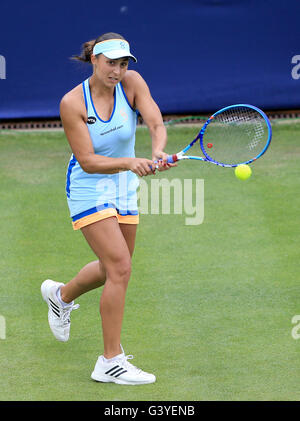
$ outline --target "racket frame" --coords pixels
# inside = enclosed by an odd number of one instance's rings
[[[255,161],[259,158],[265,153],[269,146],[272,138],[272,128],[270,122],[268,118],[264,112],[258,108],[252,105],[246,104],[235,104],[223,108],[214,113],[204,124],[195,139],[181,151],[168,157],[168,162],[171,163],[181,160],[187,159],[204,161],[213,163],[220,166],[225,167],[236,167],[243,164],[249,164]],[[247,107],[254,110],[260,114],[263,118],[268,128],[268,138],[266,143],[264,147],[260,153],[256,156],[246,161],[236,164],[227,164],[221,163],[212,159],[206,152],[204,146],[203,140],[206,128],[217,115],[229,109],[237,108],[240,107]],[[198,141],[199,139],[200,146],[204,157],[194,156],[185,155],[188,150]]]

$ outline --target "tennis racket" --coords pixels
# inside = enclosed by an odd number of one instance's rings
[[[255,161],[263,155],[269,147],[272,136],[272,130],[270,122],[268,118],[264,112],[255,106],[246,104],[237,104],[223,108],[215,113],[205,122],[195,138],[183,149],[178,153],[168,156],[167,163],[173,163],[182,160],[197,160],[212,163],[224,167],[235,167],[242,164],[249,164]],[[199,140],[199,143],[201,156],[197,156],[196,150],[194,155],[185,155]],[[184,119],[179,119],[167,123],[168,126],[180,123],[188,122],[188,118]],[[200,125],[196,117],[190,120],[192,123]]]

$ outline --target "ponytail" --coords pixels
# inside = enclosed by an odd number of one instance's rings
[[[97,38],[98,39],[88,41],[83,44],[81,53],[80,55],[72,56],[71,59],[73,60],[77,60],[88,63],[91,63],[91,56],[93,53],[93,49],[96,44],[102,41],[108,40],[111,39],[120,39],[125,40],[125,38],[121,35],[117,33],[110,32],[102,35]]]
[[[96,43],[96,40],[90,40],[92,41],[85,42],[82,47],[82,50],[80,55],[72,56],[71,59],[76,60],[83,61],[81,62],[91,63],[91,56],[93,52],[93,48]]]

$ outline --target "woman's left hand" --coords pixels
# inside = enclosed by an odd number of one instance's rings
[[[153,158],[152,156],[153,161],[157,161],[157,168],[155,168],[159,171],[164,171],[176,166],[178,165],[175,163],[167,163],[168,154],[162,151],[158,151],[154,153],[153,154]]]

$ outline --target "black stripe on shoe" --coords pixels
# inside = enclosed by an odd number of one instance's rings
[[[119,365],[117,365],[115,366],[106,372],[105,373],[105,374],[109,374],[110,373],[116,369],[119,368]]]
[[[114,371],[110,373],[111,376],[115,376],[115,375],[123,370],[123,369],[124,368],[120,367],[118,368]]]
[[[123,374],[127,372],[128,371],[124,369],[124,370],[120,372],[116,375],[115,376],[116,378]]]
[[[118,378],[116,377],[118,377],[128,371],[122,367],[121,368],[118,364],[117,366],[115,366],[106,372],[105,373],[105,374],[109,374],[110,376]]]
[[[58,308],[57,304],[55,304],[49,297],[49,301],[52,306],[53,307],[57,310],[59,311],[59,306]]]
[[[58,317],[60,317],[60,313],[59,310],[57,310],[50,302],[50,307],[53,313]]]
[[[51,307],[52,312],[58,317],[60,317],[60,315],[57,311],[52,308]]]

